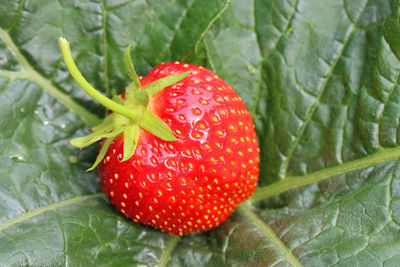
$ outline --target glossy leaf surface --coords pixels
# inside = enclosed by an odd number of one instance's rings
[[[397,266],[400,261],[400,212],[399,122],[400,118],[400,18],[398,1],[382,0],[256,0],[208,1],[192,0],[166,1],[156,0],[50,1],[0,1],[0,265],[29,266],[264,266]],[[69,139],[86,134],[89,126],[97,124],[105,112],[74,83],[61,58],[57,40],[62,35],[70,41],[74,57],[80,70],[94,87],[111,96],[113,91],[121,92],[130,82],[124,67],[123,54],[126,47],[132,43],[132,57],[138,75],[142,75],[163,61],[177,60],[200,64],[213,70],[235,88],[253,115],[262,153],[260,186],[251,200],[243,204],[227,222],[211,232],[179,238],[136,224],[125,218],[110,205],[97,183],[95,172],[84,172],[95,160],[97,146],[82,151],[67,144]]]

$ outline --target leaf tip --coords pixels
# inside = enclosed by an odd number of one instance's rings
[[[79,136],[78,138],[74,138],[74,139],[68,141],[68,144],[75,147],[80,148],[82,147],[80,145],[81,143],[79,139]]]
[[[89,172],[93,170],[98,166],[96,165],[95,167],[94,163],[90,168],[85,171],[85,172]]]
[[[178,141],[178,139],[172,134],[171,138],[170,136],[168,140],[165,141]]]
[[[65,39],[67,38],[61,37],[58,38],[59,42],[59,43],[61,47],[67,45],[69,45],[69,42]]]

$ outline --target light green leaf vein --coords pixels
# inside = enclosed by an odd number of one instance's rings
[[[170,259],[172,252],[177,245],[181,240],[181,237],[176,235],[175,234],[167,244],[166,247],[163,251],[163,253],[160,260],[159,267],[165,267]]]
[[[217,19],[221,17],[221,16],[225,11],[227,9],[231,2],[231,0],[225,0],[225,3],[223,7],[217,15],[213,18],[212,19],[208,25],[202,33],[196,43],[195,42],[194,51],[197,53],[198,48],[199,44],[204,37],[207,32],[208,32],[210,28]]]
[[[103,28],[103,42],[104,52],[103,56],[104,60],[103,64],[104,70],[103,68],[104,76],[104,80],[106,92],[106,97],[111,97],[111,93],[109,83],[108,72],[108,44],[107,25],[107,16],[108,16],[104,1],[104,0],[101,1],[102,8],[102,12],[103,20],[102,18]]]
[[[310,108],[303,123],[299,129],[295,137],[295,140],[293,144],[290,149],[283,167],[283,173],[286,177],[288,167],[291,159],[294,153],[300,142],[300,140],[304,133],[307,127],[311,121],[313,115],[320,103],[320,101],[326,89],[331,76],[332,76],[333,72],[341,57],[347,45],[356,29],[353,24],[348,31],[342,46],[337,53],[335,58],[333,60],[331,67],[328,72],[325,79],[313,104]]]
[[[22,54],[9,35],[8,32],[0,28],[0,36],[3,40],[6,45],[12,52],[23,67],[23,70],[20,72],[12,72],[8,71],[0,70],[0,75],[13,79],[17,78],[26,79],[31,81],[37,84],[45,91],[54,97],[62,103],[81,118],[86,123],[90,125],[95,125],[99,124],[101,120],[97,116],[90,112],[82,106],[77,103],[68,95],[61,92],[60,90],[41,74],[35,70]]]
[[[326,168],[322,170],[300,176],[295,176],[289,177],[277,183],[271,185],[258,188],[253,195],[250,200],[252,203],[277,195],[294,188],[311,184],[316,183],[324,179],[349,172],[355,170],[364,168],[375,165],[379,163],[396,159],[400,158],[400,147],[395,148],[383,149],[377,153],[330,168]]]
[[[272,48],[266,52],[263,49],[260,38],[261,33],[258,32],[255,26],[254,31],[256,35],[257,44],[261,55],[262,55],[262,59],[260,63],[262,66],[262,62],[266,62],[268,59],[273,53],[277,48],[278,45],[283,38],[287,33],[291,26],[295,16],[298,3],[298,0],[296,0],[294,4],[293,5],[293,11],[290,15],[287,21],[285,29],[281,32],[279,36],[276,40]],[[258,85],[255,91],[254,96],[255,94],[254,101],[254,102],[251,108],[251,114],[255,114],[257,111],[259,105],[262,85],[259,82]],[[256,4],[255,6],[256,1],[253,1],[253,16],[255,20],[254,26],[257,24],[258,17],[256,15]],[[260,71],[258,79],[262,82],[262,72]]]
[[[14,225],[28,220],[34,217],[44,213],[48,211],[53,211],[59,208],[60,208],[78,203],[88,200],[96,198],[105,198],[105,194],[103,193],[100,193],[96,194],[83,196],[79,196],[74,198],[59,202],[56,202],[47,206],[42,207],[38,209],[32,210],[28,212],[23,215],[16,218],[5,223],[1,225],[0,226],[0,232]]]
[[[264,234],[275,246],[282,254],[286,261],[290,263],[293,266],[298,267],[302,266],[298,260],[298,259],[294,257],[290,250],[276,235],[273,230],[258,217],[251,209],[248,200],[238,206],[237,210],[242,214]]]

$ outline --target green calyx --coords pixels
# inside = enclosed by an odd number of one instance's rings
[[[160,79],[150,84],[142,89],[140,83],[139,79],[134,69],[130,54],[130,47],[129,45],[124,54],[124,64],[128,74],[132,81],[127,88],[125,94],[125,100],[115,95],[112,100],[102,94],[90,85],[78,70],[70,52],[70,46],[68,42],[65,38],[59,38],[61,50],[65,63],[72,76],[85,92],[97,101],[113,112],[105,118],[102,123],[92,128],[92,133],[86,136],[73,139],[69,143],[77,148],[82,148],[101,140],[105,139],[99,154],[94,164],[88,171],[92,170],[101,162],[113,140],[118,136],[122,134],[124,139],[123,154],[122,162],[128,160],[135,152],[139,136],[139,129],[141,128],[162,139],[168,141],[176,141],[176,138],[167,124],[148,109],[149,98],[166,87],[170,86],[178,82],[187,76],[190,72],[185,72],[180,74],[168,76]]]

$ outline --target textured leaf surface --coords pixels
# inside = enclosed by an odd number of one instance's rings
[[[397,266],[400,261],[400,181],[399,145],[400,97],[399,77],[400,69],[400,18],[398,1],[382,0],[286,0],[210,1],[190,0],[168,1],[155,0],[97,1],[0,1],[0,265],[13,266],[158,266]],[[73,55],[88,81],[109,96],[113,90],[122,91],[129,79],[123,68],[123,51],[130,43],[137,73],[142,75],[162,61],[179,60],[202,64],[212,69],[236,89],[251,112],[255,121],[262,154],[260,186],[250,201],[241,205],[237,212],[222,226],[208,233],[180,238],[162,233],[127,220],[110,205],[98,185],[94,172],[84,172],[94,160],[97,148],[78,150],[67,144],[71,138],[85,134],[89,125],[96,124],[104,113],[73,81],[62,62],[57,39],[64,35],[71,43]]]

